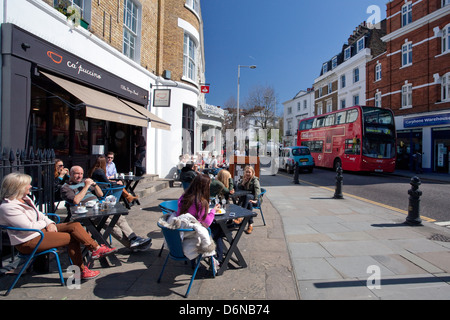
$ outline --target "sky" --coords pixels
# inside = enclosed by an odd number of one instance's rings
[[[343,46],[358,25],[365,21],[386,18],[386,4],[389,0],[277,0],[200,0],[203,20],[206,83],[210,84],[210,93],[206,94],[206,103],[222,107],[232,97],[237,100],[238,66],[257,65],[256,69],[240,67],[240,106],[244,103],[251,90],[259,86],[274,88],[277,101],[277,114],[282,116],[283,102],[293,99],[299,91],[312,87],[315,79],[319,77],[322,64],[340,52]],[[379,8],[380,11],[368,10],[370,8]]]

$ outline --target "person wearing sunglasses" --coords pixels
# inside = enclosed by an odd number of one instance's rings
[[[110,151],[107,155],[106,158],[107,162],[106,163],[106,175],[108,179],[110,179],[115,178],[115,174],[117,174],[117,172],[115,164],[113,160],[114,160],[114,152]]]
[[[64,162],[60,159],[55,159],[54,176],[54,185],[55,201],[60,201],[62,200],[60,191],[62,186],[68,181],[70,177],[69,174],[69,169],[64,167]]]

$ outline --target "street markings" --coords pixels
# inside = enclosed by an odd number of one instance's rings
[[[352,197],[352,198],[369,203],[388,209],[397,212],[407,215],[408,215],[408,211],[397,208],[387,205],[374,201],[354,195],[346,193],[343,193],[344,196]],[[318,185],[304,180],[299,179],[299,181],[310,185],[334,192],[335,190],[331,188],[323,186]],[[437,220],[423,216],[420,216],[422,220],[424,220],[430,222],[434,222]],[[450,221],[448,221],[448,226],[450,229]],[[284,175],[280,175],[289,178],[291,178]]]

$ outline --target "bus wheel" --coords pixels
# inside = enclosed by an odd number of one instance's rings
[[[341,167],[342,169],[342,163],[340,159],[338,158],[337,157],[334,161],[333,169],[336,171],[338,167]]]
[[[287,164],[286,167],[286,171],[288,174],[292,174],[292,170],[290,166]]]

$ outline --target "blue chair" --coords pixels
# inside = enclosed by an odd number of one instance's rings
[[[259,209],[261,214],[262,219],[265,227],[266,225],[263,213],[262,208],[263,197],[266,192],[266,189],[262,188],[261,187],[261,192],[259,196],[258,197],[258,203],[252,207],[254,208],[252,209]]]
[[[162,276],[169,258],[178,261],[191,261],[183,254],[182,240],[181,242],[180,232],[184,232],[193,231],[193,229],[169,229],[163,226],[158,223],[158,225],[162,230],[163,234],[169,250],[169,253],[165,261],[157,282],[160,283]],[[195,265],[195,268],[185,295],[185,298],[187,298],[201,261],[203,259],[203,255],[201,253],[196,259],[197,261]],[[214,263],[212,257],[210,262],[213,273],[213,277],[215,277],[215,272]]]
[[[126,186],[120,185],[122,186],[117,186],[108,188],[103,190],[103,199],[111,195],[115,197],[117,201],[117,203],[120,199],[122,194],[125,187]]]
[[[187,182],[183,181],[184,182],[181,182],[183,189],[183,190],[187,190],[188,186],[189,187],[191,182]]]
[[[166,200],[168,201],[164,201],[159,204],[160,209],[163,211],[163,214],[171,213],[175,212],[175,214],[178,210],[178,200]]]
[[[25,260],[23,265],[18,274],[9,288],[5,294],[6,297],[14,287],[23,273],[34,261],[38,256],[44,255],[50,253],[54,254],[56,259],[59,274],[62,287],[64,284],[64,278],[62,272],[61,266],[58,253],[56,248],[53,248],[39,252],[37,252],[40,245],[44,238],[44,234],[41,230],[35,229],[30,229],[13,227],[2,225],[0,225],[0,229],[10,230],[15,231],[27,231],[38,232],[40,235],[40,239],[38,243],[34,249],[31,254],[27,254],[27,255],[19,253],[18,256],[21,259]]]
[[[164,214],[176,213],[178,210],[178,200],[166,200],[168,201],[163,201],[163,202],[159,204],[159,206],[163,213]],[[158,255],[159,256],[161,256],[164,248],[164,242],[163,244]]]

